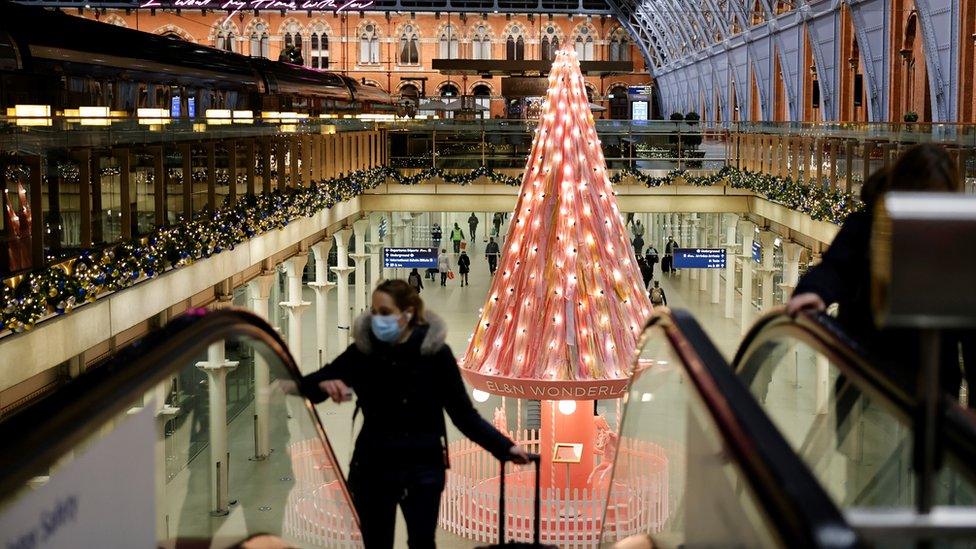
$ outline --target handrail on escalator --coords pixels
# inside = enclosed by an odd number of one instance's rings
[[[282,337],[263,319],[244,310],[230,309],[215,311],[196,309],[172,320],[163,327],[152,332],[37,402],[12,415],[0,424],[0,502],[13,495],[38,471],[53,465],[60,457],[98,431],[106,422],[124,412],[136,398],[177,373],[214,343],[242,337],[259,344],[256,350],[267,353],[266,359],[275,359],[295,380],[302,376]],[[318,437],[332,462],[338,462],[310,402],[306,400]],[[345,482],[339,483],[350,509],[351,501]]]
[[[840,511],[802,460],[797,456],[745,385],[737,378],[711,340],[689,312],[679,309],[655,314],[644,329],[641,347],[656,327],[662,329],[683,365],[689,380],[693,383],[715,422],[732,459],[738,464],[767,514],[774,523],[787,546],[822,547],[856,547],[860,545],[857,536],[844,519]],[[643,373],[639,371],[634,374],[635,379]]]
[[[804,342],[816,352],[824,355],[860,390],[888,404],[891,411],[910,425],[915,418],[917,406],[915,396],[885,372],[882,362],[872,357],[870,352],[846,334],[833,318],[825,314],[800,313],[794,318],[780,308],[767,313],[754,324],[741,343],[731,364],[737,376],[748,384],[756,376],[761,362],[749,360],[757,353],[778,341],[788,338]],[[946,450],[956,455],[959,463],[972,478],[976,478],[976,416],[949,397],[943,397],[941,404],[944,416],[943,435]]]

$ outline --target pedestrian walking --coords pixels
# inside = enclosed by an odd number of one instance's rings
[[[500,236],[500,226],[502,225],[503,219],[501,212],[496,212],[493,217],[494,234],[496,237]]]
[[[450,235],[450,239],[453,244],[453,249],[455,254],[459,253],[460,249],[461,241],[465,239],[463,231],[459,226],[458,223],[454,223],[454,227]]]
[[[638,266],[642,276],[643,284],[644,289],[647,290],[653,277],[651,268],[647,262],[645,257],[638,255],[637,260]]]
[[[633,240],[633,245],[636,256],[641,256],[645,244],[642,236],[638,234]]]
[[[431,229],[431,233],[432,247],[439,248],[441,244],[442,238],[442,230],[439,224],[435,223]]]
[[[667,299],[664,290],[659,285],[659,281],[654,281],[654,284],[649,293],[652,305],[657,306],[667,306]]]
[[[479,223],[478,217],[472,212],[468,219],[469,231],[469,238],[471,242],[475,242],[476,238],[476,230]]]
[[[422,278],[415,267],[409,274],[407,280],[408,284],[419,294],[423,288],[423,283]]]
[[[499,257],[499,247],[494,237],[490,237],[489,242],[486,247],[485,252],[487,259],[491,277],[495,274]]]
[[[673,236],[669,236],[668,241],[665,246],[665,255],[662,261],[662,272],[672,274],[676,272],[676,270],[673,265],[673,258],[674,250],[679,247]]]
[[[458,272],[462,287],[468,285],[470,285],[468,281],[468,274],[470,270],[470,259],[465,250],[461,250],[460,256],[457,261],[458,268]]]
[[[652,245],[647,248],[645,256],[645,260],[650,269],[651,279],[655,278],[654,277],[654,270],[656,265],[660,259],[658,250]],[[645,287],[647,286],[645,283]]]
[[[440,274],[441,282],[440,286],[446,286],[449,270],[450,272],[450,260],[447,254],[446,249],[442,249],[440,254],[438,257],[438,270]]]

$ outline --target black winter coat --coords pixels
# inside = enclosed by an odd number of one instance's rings
[[[445,342],[446,326],[438,316],[427,313],[428,325],[416,327],[404,343],[393,345],[381,342],[372,335],[369,314],[360,315],[354,324],[354,342],[332,362],[300,380],[301,391],[314,402],[320,402],[329,397],[317,386],[322,380],[340,379],[354,390],[364,418],[362,429],[356,441],[352,467],[418,467],[445,468],[449,466],[444,410],[463,434],[500,459],[508,454],[514,443],[480,416],[469,399],[452,351]]]
[[[457,261],[458,266],[458,270],[460,274],[465,274],[469,273],[470,269],[470,261],[469,257],[465,254],[461,254]]]

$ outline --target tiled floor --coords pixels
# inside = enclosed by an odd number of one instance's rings
[[[247,461],[253,445],[252,409],[240,414],[230,425],[231,483],[232,495],[243,503],[228,517],[215,519],[207,515],[206,479],[199,469],[206,466],[206,451],[170,483],[175,494],[192,494],[186,502],[181,496],[173,496],[180,504],[170,510],[182,523],[180,530],[207,530],[233,533],[243,528],[246,521],[251,531],[251,523],[268,524],[267,530],[276,530],[269,525],[282,520],[281,504],[260,502],[282,502],[292,484],[287,481],[289,465],[280,451],[268,463]],[[429,309],[442,317],[450,327],[448,342],[457,357],[462,355],[490,285],[487,262],[483,254],[484,242],[476,242],[468,249],[473,263],[469,286],[461,287],[458,278],[441,287],[438,281],[426,280],[422,297]],[[683,308],[691,311],[727,358],[731,358],[740,339],[740,328],[737,319],[724,319],[724,295],[718,304],[711,304],[710,294],[698,290],[699,280],[691,280],[690,272],[661,278],[672,308]],[[353,404],[324,403],[316,407],[343,469],[347,466],[351,453],[354,430],[352,422]],[[313,303],[304,313],[302,359],[309,366],[318,360],[315,344],[314,323],[314,293],[307,289],[304,298]],[[474,547],[474,543],[440,531],[438,541],[441,547]],[[501,399],[493,396],[487,402],[475,404],[482,414],[489,418]],[[398,517],[397,547],[407,547],[402,519]],[[337,336],[330,333],[328,358],[338,354]],[[335,326],[335,292],[330,297],[330,314],[326,324]],[[600,407],[612,417],[616,402],[603,402]],[[456,440],[460,434],[449,424],[449,437]],[[275,440],[277,447],[285,444],[279,432]],[[514,404],[509,400],[509,418],[514,417]],[[255,513],[255,508],[267,506],[272,509]]]

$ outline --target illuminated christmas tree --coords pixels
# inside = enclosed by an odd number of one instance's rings
[[[606,169],[606,165],[575,52],[571,49],[558,51],[549,76],[549,87],[527,165],[510,232],[502,248],[502,260],[462,364],[466,375],[474,387],[496,394],[550,400],[606,398],[619,395],[594,390],[613,380],[621,391],[634,361],[638,334],[652,311]],[[538,382],[530,385],[517,383],[530,380]]]

